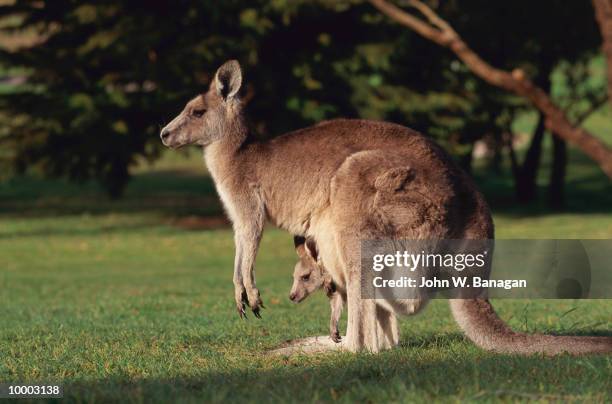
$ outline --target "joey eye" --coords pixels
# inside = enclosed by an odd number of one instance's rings
[[[199,118],[203,116],[205,112],[205,109],[195,109],[193,110],[192,111],[192,115]]]
[[[304,281],[308,281],[310,277],[310,274],[305,274],[307,275],[304,275],[300,278]]]

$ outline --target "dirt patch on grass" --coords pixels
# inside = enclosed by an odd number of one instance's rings
[[[189,230],[208,230],[213,229],[226,228],[230,226],[230,223],[226,217],[222,216],[187,216],[175,220],[173,223],[174,226],[184,229]]]

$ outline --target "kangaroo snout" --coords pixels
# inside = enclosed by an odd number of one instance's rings
[[[165,146],[169,146],[168,145],[167,141],[170,135],[170,131],[166,128],[163,128],[160,133],[160,137],[162,141],[162,142]]]

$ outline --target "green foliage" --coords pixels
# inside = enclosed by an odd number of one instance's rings
[[[506,130],[517,108],[526,107],[520,101],[481,82],[454,58],[453,54],[425,40],[381,15],[369,3],[360,0],[238,1],[117,1],[26,0],[0,7],[0,34],[35,35],[29,46],[9,47],[0,52],[0,66],[10,69],[9,77],[24,77],[22,85],[0,86],[1,159],[21,173],[35,166],[47,174],[79,180],[98,179],[112,196],[120,195],[130,175],[129,169],[139,157],[157,159],[161,146],[157,136],[160,126],[174,116],[191,96],[205,90],[211,74],[225,59],[238,58],[245,67],[249,92],[254,95],[249,107],[254,126],[261,136],[271,136],[325,119],[341,116],[386,119],[411,126],[438,139],[454,154],[467,154],[474,139]],[[589,2],[540,1],[490,2],[474,1],[442,3],[439,10],[486,60],[505,68],[521,66],[538,81],[548,76],[556,65],[572,66],[589,58],[598,47],[598,37]]]
[[[2,108],[8,124],[6,142],[15,150],[14,163],[20,172],[34,164],[39,164],[47,174],[66,175],[75,180],[99,179],[112,196],[119,196],[128,179],[128,168],[139,155],[154,159],[159,151],[157,136],[159,126],[169,118],[187,98],[202,90],[218,60],[235,53],[243,39],[230,31],[239,32],[239,23],[227,16],[234,15],[236,2],[210,3],[170,2],[24,1],[2,9],[5,14],[19,13],[24,16],[18,29],[37,28],[41,44],[14,52],[4,51],[0,60],[6,65],[23,67],[27,82],[2,98]]]

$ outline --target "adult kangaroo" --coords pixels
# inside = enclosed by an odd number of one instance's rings
[[[421,302],[391,302],[383,307],[374,300],[362,299],[360,285],[360,239],[373,236],[416,238],[491,239],[494,235],[493,223],[486,203],[471,181],[436,144],[415,131],[395,124],[362,120],[331,120],[263,142],[253,141],[245,122],[240,95],[242,76],[239,62],[229,60],[218,69],[207,92],[189,101],[182,112],[163,129],[160,135],[164,145],[174,149],[194,143],[203,147],[205,160],[227,213],[233,224],[236,249],[234,271],[235,300],[239,314],[244,316],[246,303],[258,317],[262,304],[254,275],[254,264],[265,221],[269,220],[292,234],[314,238],[318,247],[321,261],[337,283],[347,290],[348,327],[343,346],[352,351],[364,349],[374,352],[396,345],[399,339],[395,314],[417,312]],[[513,332],[497,316],[488,300],[480,299],[451,300],[452,311],[460,326],[470,339],[483,348],[499,352],[555,354],[565,352],[575,354],[612,351],[612,338],[526,335]],[[382,218],[371,212],[367,196],[373,194],[368,182],[360,184],[386,155],[400,156],[415,174],[410,186],[425,199],[421,202],[407,199],[404,211],[396,209]],[[388,184],[383,180],[382,186],[393,185],[394,176],[390,175]]]

